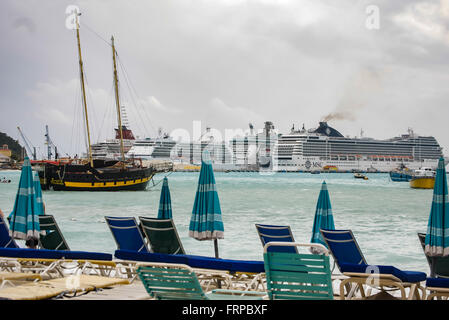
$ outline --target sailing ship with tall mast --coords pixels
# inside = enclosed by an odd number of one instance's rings
[[[116,52],[113,36],[111,39],[115,99],[117,112],[118,134],[120,141],[120,159],[116,160],[100,159],[94,159],[92,153],[92,147],[91,143],[84,73],[79,30],[80,28],[77,15],[76,20],[76,33],[79,61],[80,82],[81,86],[83,111],[86,130],[87,150],[87,159],[74,159],[42,163],[38,170],[43,190],[51,189],[55,190],[76,191],[109,191],[132,190],[144,190],[150,180],[157,171],[151,167],[143,167],[141,162],[137,164],[134,160],[126,160],[123,141],[124,137],[120,108],[119,84],[116,63]]]

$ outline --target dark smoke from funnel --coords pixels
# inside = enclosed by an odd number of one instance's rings
[[[357,113],[366,106],[373,97],[381,88],[381,76],[379,71],[375,69],[367,67],[360,70],[352,77],[349,80],[345,87],[342,97],[335,108],[332,112],[323,117],[321,121],[327,122],[333,120],[340,120],[355,121],[357,117]]]

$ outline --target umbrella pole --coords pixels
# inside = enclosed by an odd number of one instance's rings
[[[214,244],[215,254],[215,258],[219,259],[218,244],[218,240],[216,239],[214,239]],[[221,281],[222,280],[218,279],[217,284],[218,288],[221,289]]]
[[[435,277],[435,259],[436,261],[435,257],[432,256],[431,259],[431,272],[430,277],[433,277],[431,278]]]
[[[219,258],[218,245],[218,240],[216,239],[214,239],[214,244],[215,254],[215,258]]]

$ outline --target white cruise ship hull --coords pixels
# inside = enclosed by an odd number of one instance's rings
[[[304,171],[306,172],[319,170],[322,171],[349,172],[353,171],[372,172],[389,172],[398,168],[402,162],[408,169],[415,170],[424,167],[430,167],[436,169],[438,163],[438,159],[428,159],[421,161],[395,161],[389,160],[385,161],[359,160],[351,161],[353,160],[323,160],[318,157],[304,157],[300,156],[288,161],[273,161],[273,171],[290,172]]]

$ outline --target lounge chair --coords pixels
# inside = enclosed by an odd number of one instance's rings
[[[440,298],[444,297],[449,298],[449,278],[427,278],[426,283],[426,289],[429,290],[430,294],[426,297],[427,300],[431,300],[435,298]]]
[[[86,251],[54,250],[40,249],[19,248],[15,242],[9,235],[9,230],[2,218],[0,221],[0,232],[2,244],[6,247],[0,247],[0,270],[21,272],[26,271],[38,272],[49,277],[56,277],[64,275],[64,268],[69,268],[68,264],[70,264],[70,268],[84,272],[94,271],[101,275],[109,275],[114,271],[118,271],[118,267],[116,263],[112,261],[112,254]],[[57,237],[52,238],[57,240]]]
[[[424,253],[425,255],[429,265],[430,271],[430,277],[433,278],[449,278],[449,256],[443,257],[430,257]],[[418,233],[418,237],[424,252],[425,249],[425,240],[426,234],[422,233]]]
[[[103,276],[109,276],[114,272],[118,272],[120,265],[113,261],[112,255],[107,253],[80,251],[56,250],[39,249],[17,248],[0,248],[0,269],[8,271],[25,272],[36,272],[47,277],[52,278],[64,276],[66,271],[70,269],[84,273],[89,273],[94,272]]]
[[[320,244],[308,244],[281,242],[269,242],[264,247],[264,257],[267,285],[267,289],[270,300],[287,299],[310,300],[333,300],[333,293],[328,250]],[[305,247],[318,249],[321,254],[301,254],[289,252],[270,251],[270,246],[274,246]]]
[[[31,280],[35,281],[38,280],[42,280],[42,276],[39,274],[33,273],[27,272],[29,273],[15,272],[0,272],[0,289],[4,287],[5,285],[9,284],[14,285],[15,282],[20,281]]]
[[[264,270],[262,261],[254,261],[232,260],[191,255],[183,254],[171,254],[150,252],[147,248],[139,226],[134,217],[128,218],[105,217],[116,241],[117,245],[117,249],[114,255],[117,259],[129,264],[141,262],[151,262],[164,263],[185,264],[194,269],[205,289],[207,289],[214,284],[220,283],[225,288],[233,288],[237,283],[243,285],[248,289],[256,289],[263,286],[263,278]],[[171,230],[177,235],[176,229]],[[151,241],[152,235],[147,238]],[[147,228],[146,232],[151,233]]]
[[[133,217],[110,217],[106,216],[105,218],[117,245],[118,250],[128,250],[138,252],[149,252],[140,228],[135,218]]]
[[[44,249],[55,250],[70,250],[70,249],[53,215],[40,215],[39,218],[40,230],[45,232],[45,234],[40,236],[39,241],[39,246]]]
[[[138,263],[157,263],[180,264],[186,265],[192,268],[198,276],[203,286],[206,290],[218,282],[222,283],[222,288],[233,289],[240,285],[248,290],[255,290],[263,288],[264,271],[264,263],[261,261],[253,261],[225,259],[191,255],[175,254],[177,255],[141,252],[137,252],[128,250],[117,250],[114,255],[119,260]]]
[[[362,298],[380,298],[385,299],[393,297],[385,291],[396,290],[400,290],[402,299],[412,299],[415,297],[420,300],[419,289],[422,293],[422,297],[425,297],[425,292],[420,283],[426,280],[426,274],[422,272],[404,271],[391,266],[379,265],[368,265],[351,230],[326,230],[320,229],[324,239],[336,263],[342,274],[348,277],[340,282],[340,299],[345,299],[344,288],[350,283],[353,287],[359,289]],[[377,295],[367,297],[365,294],[364,285],[373,288],[377,288],[381,290]],[[409,287],[409,295],[407,298],[405,289]],[[350,292],[347,298],[352,298],[352,292]]]
[[[257,224],[255,225],[263,247],[268,243],[273,241],[278,242],[295,242],[293,235],[289,226],[271,225]],[[296,246],[278,246],[280,247],[273,246],[269,246],[269,251],[298,253]]]
[[[192,268],[184,264],[150,263],[138,264],[137,272],[142,282],[150,297],[159,300],[228,300],[232,299],[259,300],[266,296],[266,292],[255,292],[231,290],[216,290],[206,293],[203,289],[195,272]]]
[[[0,299],[21,300],[40,300],[66,296],[70,294],[74,295],[78,293],[83,293],[103,288],[124,284],[129,284],[129,280],[120,278],[104,277],[92,275],[75,275],[67,277],[59,278],[42,281],[32,282],[12,287],[5,288],[0,290]]]
[[[7,226],[5,221],[1,215],[0,217],[0,248],[18,248],[18,245],[10,235],[9,233],[9,229]]]
[[[157,253],[172,254],[185,254],[185,251],[183,247],[175,226],[172,219],[159,219],[155,218],[139,217],[142,229],[147,239],[151,249],[151,252]]]

